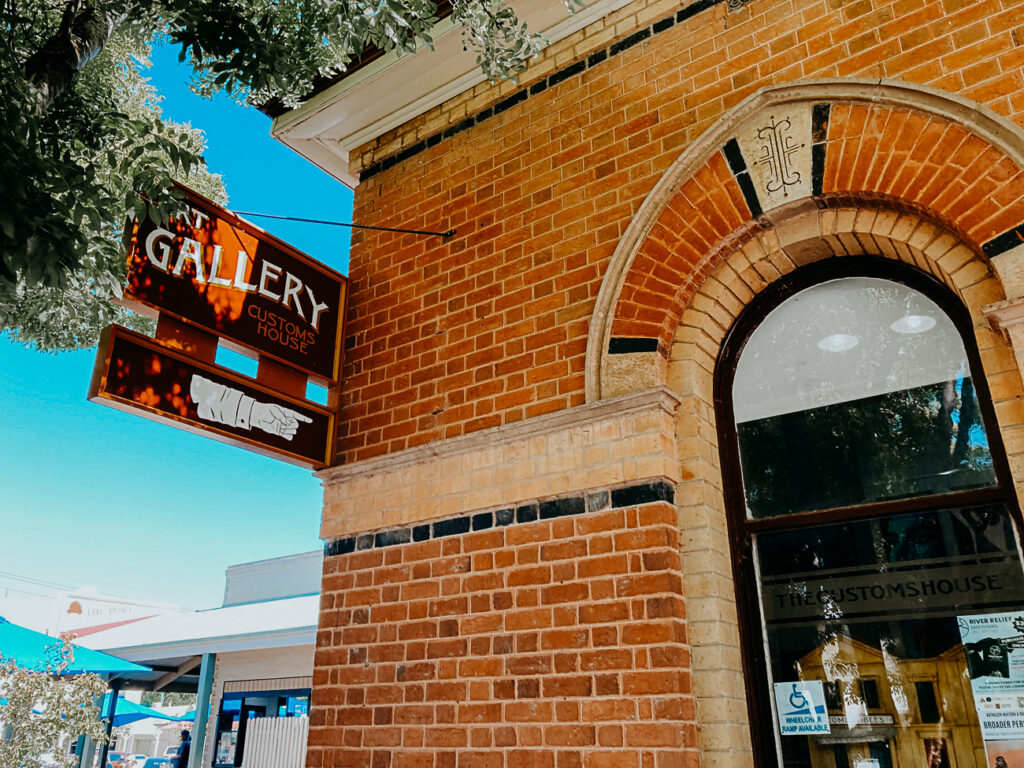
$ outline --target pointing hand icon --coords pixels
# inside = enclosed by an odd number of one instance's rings
[[[243,429],[257,428],[269,434],[276,435],[292,441],[301,423],[312,423],[312,419],[293,409],[273,403],[260,402],[240,391],[194,373],[190,386],[190,396],[197,409],[197,415],[201,419]]]
[[[252,426],[256,427],[270,434],[281,436],[288,440],[292,440],[299,426],[299,422],[311,423],[311,419],[296,411],[276,404],[255,402],[252,409],[250,422]]]

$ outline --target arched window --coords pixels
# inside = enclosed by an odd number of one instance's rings
[[[716,373],[716,402],[755,750],[759,766],[831,768],[943,768],[994,765],[996,756],[1015,749],[1024,757],[1024,730],[999,732],[989,710],[1024,714],[1024,585],[1018,541],[1020,516],[965,310],[943,284],[911,268],[882,258],[853,257],[805,266],[756,297],[727,336]]]

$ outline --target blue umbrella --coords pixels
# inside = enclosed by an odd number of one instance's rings
[[[182,715],[176,719],[179,721],[195,721],[196,710],[191,710]]]
[[[19,667],[43,671],[55,669],[60,659],[61,640],[14,624],[0,616],[0,661],[13,660]],[[86,672],[101,674],[119,674],[131,672],[149,672],[148,668],[101,652],[73,645],[73,660],[60,674],[77,674]]]
[[[117,727],[148,718],[155,718],[174,721],[180,718],[150,708],[123,698],[119,698],[116,705],[112,726]],[[105,696],[101,712],[105,714],[109,712],[111,694],[109,691]]]

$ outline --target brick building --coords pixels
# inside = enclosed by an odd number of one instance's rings
[[[571,18],[557,0],[526,0],[516,9],[553,42],[515,82],[484,83],[457,33],[442,20],[434,52],[370,59],[275,121],[274,135],[354,188],[357,224],[456,232],[447,238],[366,230],[352,235],[350,301],[336,465],[323,472],[325,553],[308,759],[309,768],[791,766],[983,766],[1024,746],[981,737],[956,624],[960,616],[1021,610],[1019,493],[1024,487],[1024,244],[1024,4],[1017,0],[757,0],[748,3],[597,0]],[[799,735],[785,729],[782,692],[804,682],[807,697],[827,694],[828,726]]]

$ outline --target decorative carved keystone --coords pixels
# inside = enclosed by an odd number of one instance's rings
[[[748,166],[750,175],[762,207],[766,212],[774,208],[811,195],[812,159],[812,104],[808,103],[788,105],[783,109],[764,110],[753,116],[737,132],[736,137]]]

